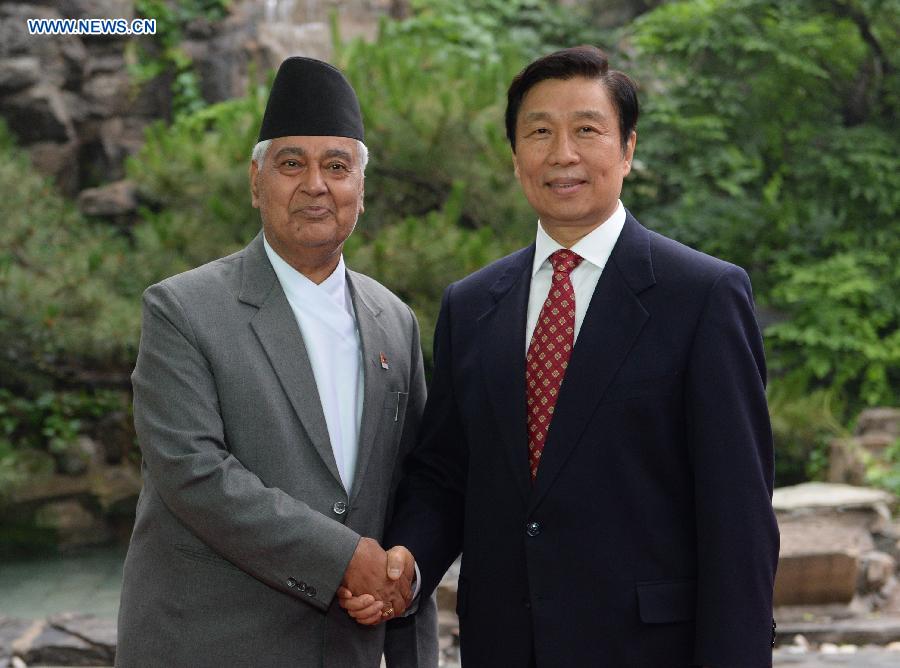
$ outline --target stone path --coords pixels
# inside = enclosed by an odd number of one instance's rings
[[[91,665],[101,668],[113,645],[123,551],[106,549],[59,557],[0,563],[0,668],[21,668],[22,664],[11,664],[12,643],[26,635],[33,652],[28,658],[42,657],[40,666]],[[798,647],[781,647],[774,651],[774,666],[781,668],[807,668],[837,666],[848,668],[900,668],[900,645],[894,652],[882,647],[858,647],[851,653],[824,654],[814,650],[800,655]],[[884,620],[836,624],[831,628],[819,628],[813,624],[780,624],[780,631],[806,634],[812,642],[858,643],[862,645],[873,642],[885,645],[895,639],[900,620]],[[456,619],[450,612],[456,572],[449,574],[446,591],[439,591],[442,605],[441,628],[442,668],[460,668],[453,630]],[[95,616],[87,619],[58,616],[60,610],[75,610]],[[71,663],[74,655],[94,659],[89,663]],[[38,653],[40,644],[56,646],[50,653]]]
[[[849,668],[883,668],[900,666],[900,651],[890,651],[883,648],[862,648],[852,653],[838,654],[823,654],[818,652],[803,654],[792,654],[785,650],[776,650],[774,654],[774,666],[781,666],[793,668],[814,668],[832,666],[843,666]]]

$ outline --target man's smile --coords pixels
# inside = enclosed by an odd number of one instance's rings
[[[571,194],[579,191],[587,182],[583,179],[568,177],[561,177],[559,178],[551,179],[544,184],[553,192],[559,194]]]

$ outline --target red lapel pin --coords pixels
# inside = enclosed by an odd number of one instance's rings
[[[384,352],[380,352],[380,363],[382,368],[386,370],[390,369],[389,368],[389,365],[388,360]]]

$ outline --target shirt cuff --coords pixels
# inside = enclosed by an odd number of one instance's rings
[[[421,586],[421,574],[417,563],[414,561],[415,575],[415,579],[414,579],[412,592],[414,601],[417,598],[419,594]]]

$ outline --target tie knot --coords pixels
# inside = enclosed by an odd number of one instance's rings
[[[573,251],[566,249],[561,249],[556,251],[549,257],[555,273],[560,273],[567,275],[573,270],[582,262],[583,258]]]

